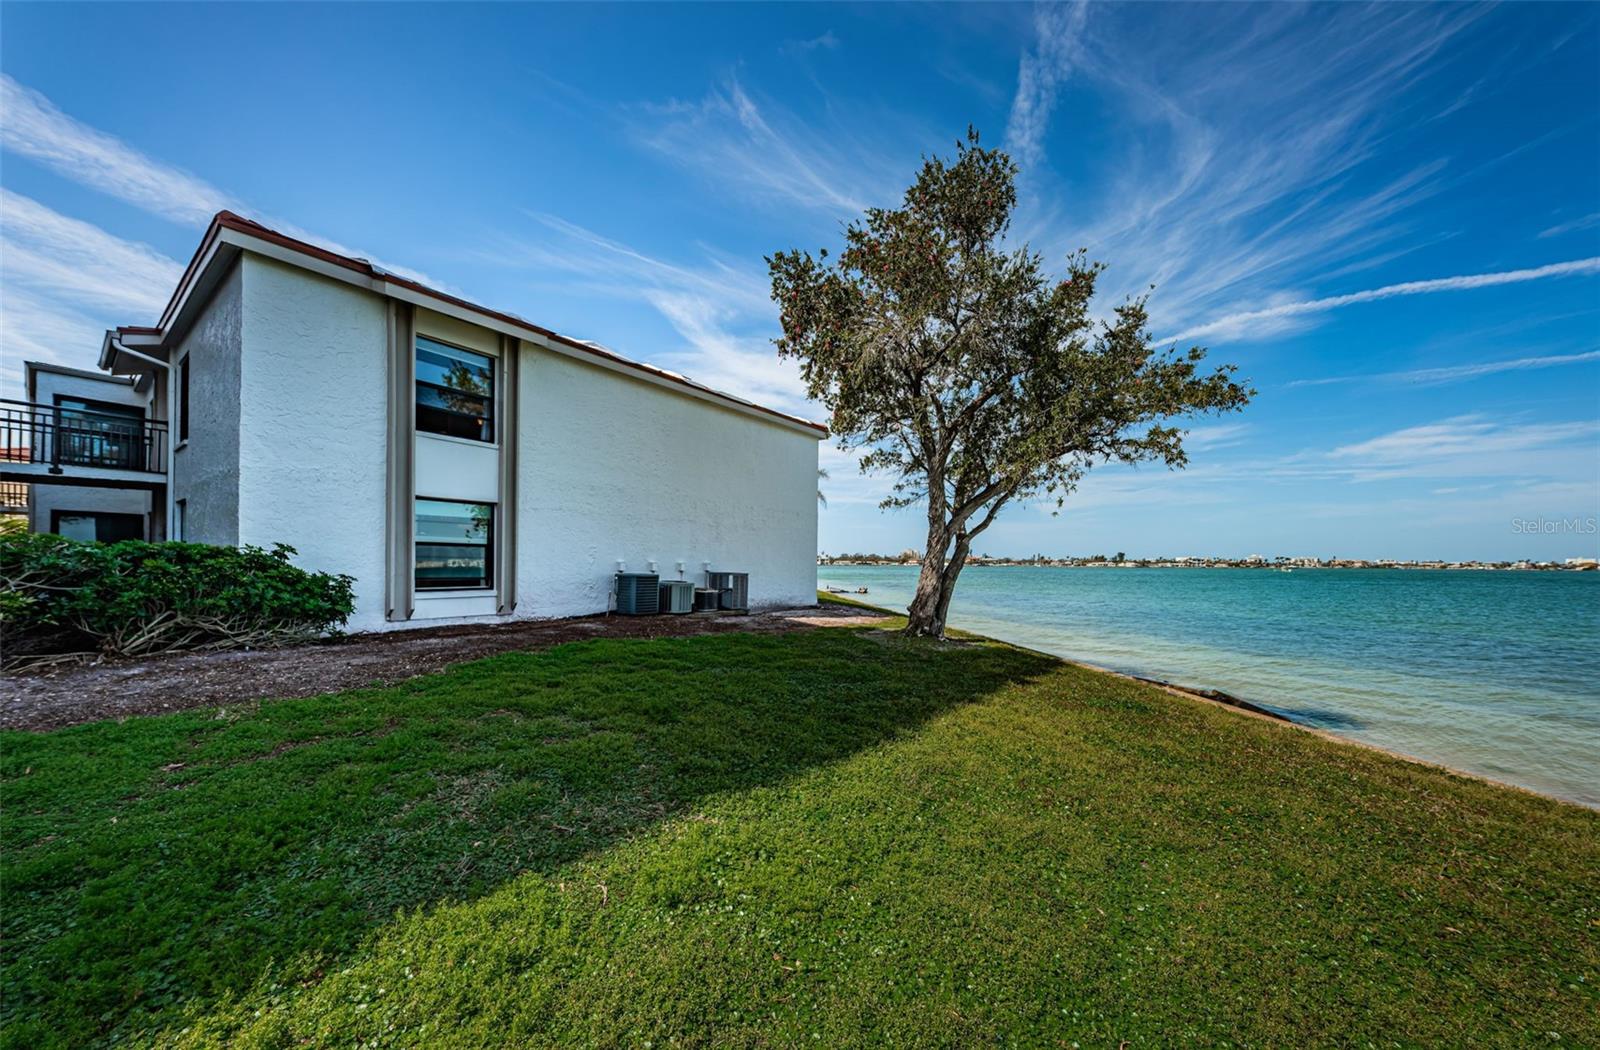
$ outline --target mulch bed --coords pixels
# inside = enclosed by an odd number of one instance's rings
[[[461,625],[352,635],[319,643],[278,649],[178,654],[137,661],[111,661],[0,675],[0,729],[49,730],[81,723],[267,699],[299,697],[396,682],[458,663],[511,651],[535,650],[591,638],[659,638],[730,632],[779,632],[811,629],[831,623],[875,622],[878,618],[847,607],[824,605],[817,607],[765,610],[748,615],[710,614],[638,617],[601,616],[482,625]]]

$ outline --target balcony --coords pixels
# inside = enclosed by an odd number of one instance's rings
[[[0,399],[0,480],[158,489],[165,481],[168,429],[165,421],[144,420],[74,408]]]

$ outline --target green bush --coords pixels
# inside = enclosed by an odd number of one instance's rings
[[[134,540],[106,544],[0,529],[0,658],[7,667],[91,656],[138,656],[182,650],[278,645],[317,637],[340,627],[353,609],[352,577],[308,572],[289,563],[295,550],[279,543],[270,550],[176,542],[154,543]]]

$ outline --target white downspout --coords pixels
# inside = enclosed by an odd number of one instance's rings
[[[114,336],[109,344],[118,351],[163,370],[167,392],[168,430],[165,444],[163,470],[165,478],[164,538],[171,539],[175,510],[175,498],[173,492],[173,470],[176,435],[172,426],[172,412],[175,401],[173,370],[167,362],[127,347]]]

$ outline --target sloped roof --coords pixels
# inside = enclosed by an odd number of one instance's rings
[[[162,340],[177,318],[189,293],[215,256],[212,249],[225,240],[246,247],[252,239],[285,251],[274,256],[313,270],[330,266],[367,279],[375,290],[400,289],[546,341],[571,351],[575,357],[590,356],[620,370],[634,372],[666,384],[682,386],[702,397],[744,411],[763,414],[812,432],[821,439],[829,433],[824,425],[711,388],[678,373],[624,357],[595,342],[569,337],[509,313],[503,312],[430,287],[413,279],[376,266],[366,259],[344,255],[288,235],[230,211],[218,211],[162,313],[158,326],[119,326],[110,336]],[[102,366],[107,367],[110,361],[103,355]]]

